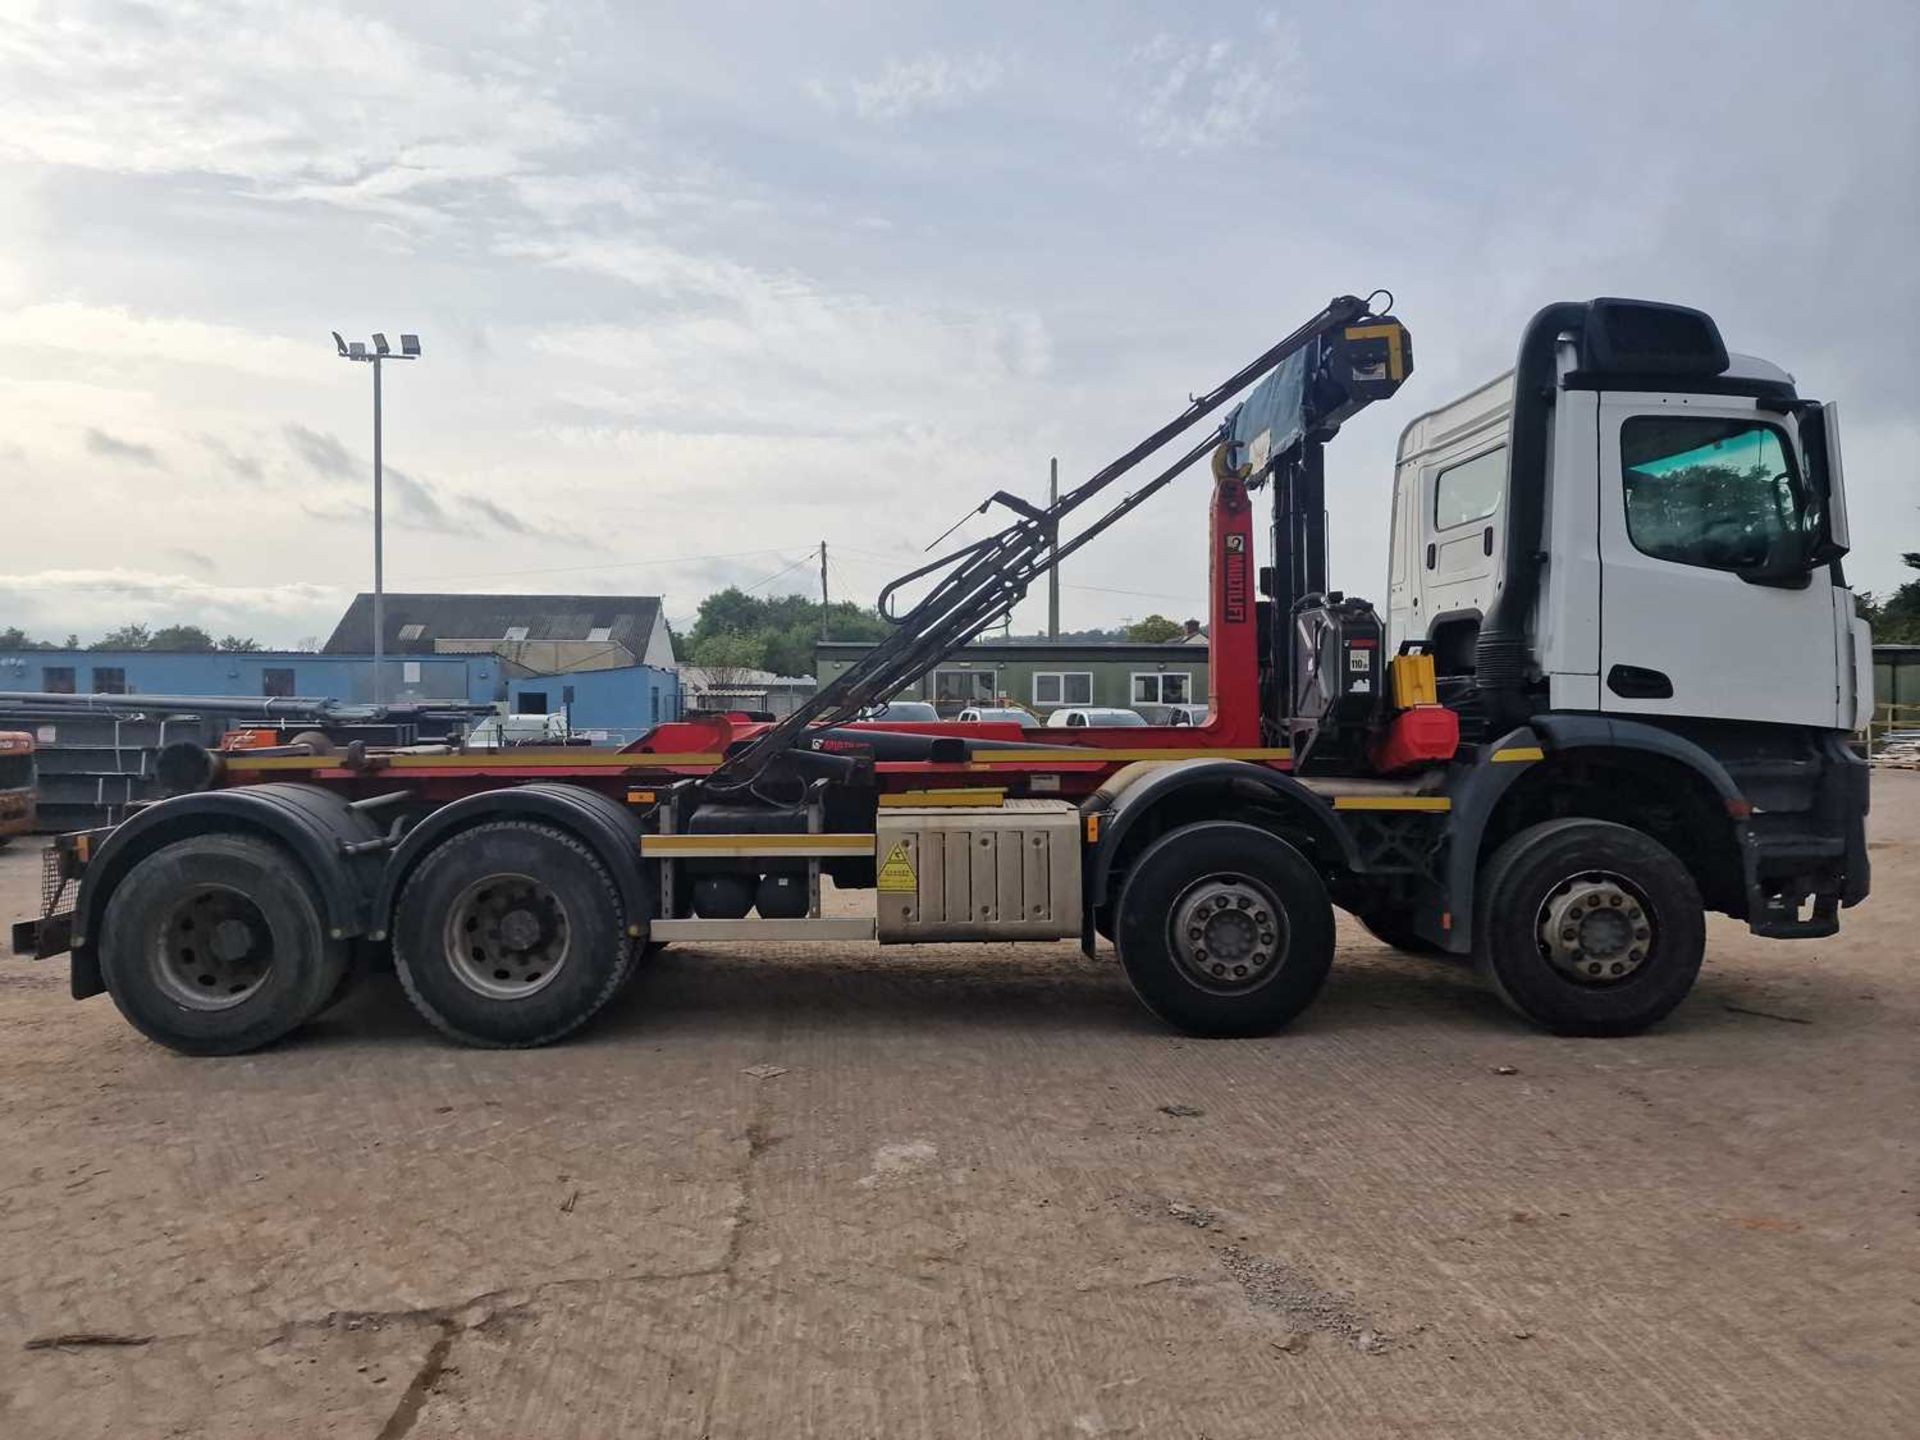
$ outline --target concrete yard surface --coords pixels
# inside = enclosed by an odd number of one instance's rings
[[[65,962],[0,962],[0,1436],[39,1437],[1000,1437],[1897,1437],[1920,1431],[1920,965],[1920,773],[1878,776],[1872,821],[1875,894],[1830,941],[1769,943],[1716,919],[1701,985],[1670,1021],[1638,1039],[1578,1042],[1532,1032],[1459,966],[1394,955],[1344,919],[1333,980],[1290,1033],[1258,1041],[1197,1041],[1170,1034],[1136,1004],[1110,952],[1088,962],[1073,945],[673,947],[575,1041],[542,1052],[482,1053],[445,1044],[382,976],[287,1043],[234,1061],[185,1060],[139,1037],[105,999],[68,1000]],[[0,853],[7,920],[38,903],[35,846]]]

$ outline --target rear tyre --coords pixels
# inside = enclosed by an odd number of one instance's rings
[[[1448,952],[1412,929],[1410,913],[1390,906],[1352,912],[1361,925],[1374,937],[1393,949],[1418,956],[1443,956]]]
[[[106,988],[124,1017],[150,1039],[185,1054],[226,1055],[250,1051],[280,1038],[322,1010],[347,971],[348,943],[327,938],[320,902],[304,874],[278,846],[249,836],[201,834],[163,846],[132,866],[109,898],[100,936],[100,961]]]
[[[1516,1011],[1551,1032],[1568,1035],[1615,1036],[1636,1033],[1661,1020],[1683,1000],[1697,979],[1705,951],[1704,909],[1698,889],[1679,858],[1650,837],[1624,825],[1580,819],[1543,822],[1512,837],[1495,852],[1480,881],[1474,960],[1501,998]]]
[[[1234,822],[1207,822],[1168,832],[1145,850],[1128,873],[1114,918],[1114,936],[1123,966],[1138,997],[1166,1022],[1189,1034],[1220,1037],[1265,1035],[1281,1028],[1303,1011],[1320,992],[1331,967],[1334,937],[1331,907],[1319,876],[1300,851],[1267,831]]]
[[[535,1047],[562,1038],[587,1022],[622,987],[637,958],[618,890],[609,872],[589,848],[565,832],[527,821],[501,821],[460,832],[431,851],[409,878],[396,909],[393,931],[396,970],[413,1005],[434,1027],[464,1044],[500,1048]]]

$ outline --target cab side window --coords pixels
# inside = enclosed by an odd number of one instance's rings
[[[1782,432],[1765,421],[1692,416],[1648,415],[1625,419],[1620,435],[1627,534],[1636,549],[1652,557],[1681,564],[1738,571],[1768,566],[1799,554],[1818,525],[1817,511],[1796,473]]]
[[[1503,447],[1465,460],[1440,471],[1435,481],[1434,524],[1436,530],[1442,530],[1488,518],[1498,509],[1504,488],[1506,463]]]

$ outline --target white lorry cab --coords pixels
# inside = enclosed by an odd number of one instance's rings
[[[1506,626],[1527,645],[1526,679],[1548,711],[1853,731],[1871,711],[1870,639],[1839,565],[1846,541],[1836,407],[1799,399],[1791,375],[1764,360],[1724,353],[1707,317],[1673,307],[1677,325],[1697,316],[1698,373],[1685,374],[1667,352],[1665,372],[1630,377],[1596,371],[1582,355],[1588,336],[1561,330],[1538,341],[1548,385],[1525,394],[1520,421],[1529,455],[1515,457],[1515,374],[1511,372],[1409,423],[1398,443],[1389,575],[1388,642],[1393,650],[1412,644],[1433,653],[1443,685],[1475,676],[1489,613],[1508,594]]]

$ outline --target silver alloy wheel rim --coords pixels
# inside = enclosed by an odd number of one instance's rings
[[[1285,913],[1265,887],[1240,874],[1206,876],[1183,893],[1172,908],[1169,932],[1172,954],[1190,980],[1207,990],[1223,993],[1243,992],[1264,983],[1284,961],[1289,935]]]
[[[1651,905],[1640,891],[1622,876],[1604,871],[1586,871],[1566,879],[1549,891],[1536,915],[1536,938],[1543,957],[1561,974],[1582,985],[1611,985],[1628,979],[1645,965],[1657,937]]]
[[[549,986],[565,965],[571,946],[571,933],[564,907],[549,886],[525,874],[498,874],[475,881],[464,890],[449,909],[444,936],[444,950],[450,969],[460,982],[475,993],[496,1000],[522,1000]]]
[[[178,897],[159,929],[152,958],[153,978],[164,995],[185,1008],[206,1013],[224,1010],[244,1003],[264,985],[273,965],[273,933],[262,910],[244,893],[226,886],[200,885]]]

